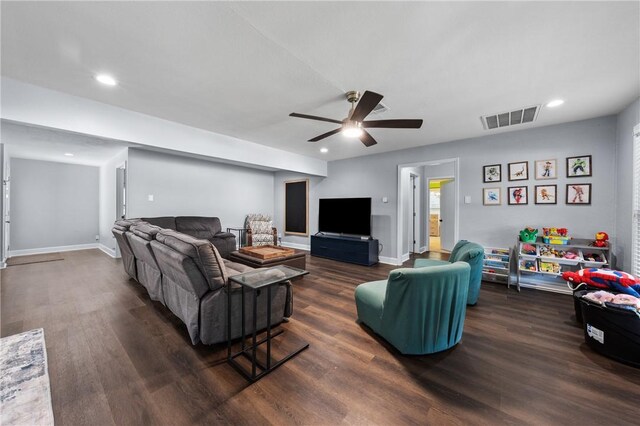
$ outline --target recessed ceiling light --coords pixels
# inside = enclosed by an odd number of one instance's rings
[[[74,155],[73,153],[64,153],[64,156],[71,157],[75,156]]]
[[[547,107],[556,107],[562,105],[564,102],[564,100],[560,99],[555,99],[557,100],[553,100],[546,104]]]
[[[328,148],[324,147],[320,149],[321,154],[322,153],[326,153],[328,152]]]
[[[99,74],[95,76],[96,80],[101,83],[109,86],[113,86],[117,85],[117,81],[111,76],[107,74]]]

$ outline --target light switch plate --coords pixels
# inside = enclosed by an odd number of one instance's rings
[[[388,203],[388,199],[387,197],[383,197],[382,200],[383,203]]]
[[[464,197],[464,200],[465,204],[471,204],[471,196],[468,196],[468,195]]]
[[[148,201],[154,201],[154,195],[150,194],[148,196]]]

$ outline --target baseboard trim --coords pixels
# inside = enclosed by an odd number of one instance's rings
[[[8,258],[18,256],[41,254],[72,251],[81,250],[94,249],[99,248],[99,243],[91,243],[89,244],[84,244],[63,246],[51,247],[37,248],[33,249],[13,250],[8,251]]]
[[[108,247],[103,244],[99,244],[98,248],[103,252],[113,258],[116,258],[116,252],[115,250]]]
[[[422,254],[428,251],[428,247],[426,246],[424,246],[419,248],[419,254]]]
[[[406,253],[402,255],[401,259],[401,263],[403,263],[408,260],[410,259],[410,253]]]
[[[379,263],[386,264],[390,265],[397,266],[402,264],[402,262],[398,262],[398,259],[396,258],[381,256],[379,256]]]
[[[284,247],[292,248],[297,249],[308,251],[310,251],[310,247],[309,245],[301,244],[287,242],[283,242],[280,244]]]

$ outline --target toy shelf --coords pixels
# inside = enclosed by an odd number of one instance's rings
[[[592,267],[608,267],[611,249],[610,245],[606,247],[595,247],[590,245],[591,239],[571,239],[568,244],[552,244],[544,243],[541,237],[538,237],[535,243],[525,243],[517,239],[515,252],[517,256],[517,267],[515,284],[518,290],[522,287],[567,294],[573,293],[567,286],[565,281],[561,279],[562,272],[569,270],[577,270]],[[576,256],[571,259],[552,255],[556,251],[571,252]],[[522,247],[527,245],[536,247],[536,255],[526,253]],[[558,273],[552,269],[559,269]]]
[[[483,263],[482,279],[486,281],[506,283],[508,286],[510,283],[510,267],[511,257],[510,250],[506,248],[501,248],[485,247],[485,253]]]

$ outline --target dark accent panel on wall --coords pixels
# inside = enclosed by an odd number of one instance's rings
[[[291,181],[285,182],[285,234],[308,236],[308,186],[309,182],[306,178],[305,180]]]

